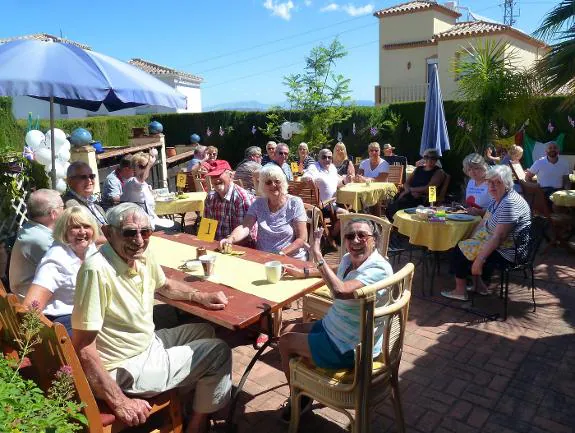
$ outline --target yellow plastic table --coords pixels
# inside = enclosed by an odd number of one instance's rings
[[[575,207],[575,190],[561,190],[563,191],[558,191],[554,193],[550,196],[550,200],[557,206],[570,207]]]
[[[474,219],[470,221],[456,221],[448,220],[445,222],[431,222],[418,219],[414,214],[408,214],[401,210],[394,215],[394,220],[393,224],[398,230],[402,234],[408,237],[410,244],[425,247],[431,251],[446,251],[455,247],[460,240],[465,239],[470,236],[474,228],[482,219],[478,216],[474,216]]]
[[[186,198],[167,201],[156,200],[155,205],[155,211],[158,216],[166,215],[183,214],[190,212],[197,212],[203,215],[204,207],[204,203],[207,196],[207,192],[189,192],[184,194],[186,194]]]
[[[393,198],[397,193],[397,189],[396,185],[390,182],[372,182],[368,184],[363,182],[359,183],[350,183],[337,190],[337,202],[344,204],[356,211],[360,211],[366,207],[373,206],[382,200]]]

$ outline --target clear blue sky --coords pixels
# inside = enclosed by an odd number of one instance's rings
[[[330,0],[104,0],[2,0],[5,15],[0,30],[0,38],[36,33],[49,33],[87,44],[97,51],[125,60],[137,57],[203,76],[202,95],[204,107],[212,105],[237,101],[256,100],[263,103],[277,103],[285,100],[282,80],[285,75],[303,70],[305,56],[311,48],[323,42],[328,43],[337,35],[350,54],[337,65],[337,71],[352,80],[353,98],[372,100],[378,73],[378,20],[372,16],[372,12],[404,2],[401,0],[348,1]],[[558,1],[518,1],[520,12],[516,27],[531,34],[544,16]],[[463,0],[458,3],[483,16],[498,20],[503,20],[502,0]]]

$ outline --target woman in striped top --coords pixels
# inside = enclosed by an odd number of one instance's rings
[[[471,275],[482,276],[478,281],[478,293],[484,295],[488,294],[485,282],[489,280],[492,270],[499,265],[515,262],[515,254],[514,237],[522,230],[531,225],[531,211],[526,201],[513,188],[513,180],[511,170],[508,166],[498,165],[490,168],[486,176],[489,192],[493,199],[487,208],[484,218],[475,230],[474,235],[481,230],[487,230],[487,239],[480,243],[478,250],[474,252],[463,252],[461,246],[455,247],[451,265],[456,277],[456,285],[454,290],[441,292],[442,296],[452,299],[466,301],[467,297],[466,288],[467,277]],[[472,260],[468,259],[469,255],[476,257]]]

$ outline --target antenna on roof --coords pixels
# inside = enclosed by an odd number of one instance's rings
[[[520,17],[520,12],[518,2],[518,0],[504,0],[504,24],[509,26],[513,26],[516,22],[516,18]]]

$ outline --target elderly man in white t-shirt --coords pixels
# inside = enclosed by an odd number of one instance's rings
[[[332,151],[326,148],[319,151],[318,156],[318,161],[308,167],[302,176],[302,180],[314,183],[317,187],[319,192],[319,198],[322,204],[327,203],[322,209],[322,213],[327,217],[337,216],[338,214],[347,213],[345,209],[338,207],[333,199],[335,198],[338,188],[351,181],[351,176],[342,177],[337,172],[337,168],[332,164],[333,158]],[[339,219],[333,222],[332,236],[337,237],[339,233]]]
[[[526,180],[531,181],[536,174],[537,176],[537,182],[542,189],[547,197],[561,189],[567,189],[565,184],[571,171],[571,167],[567,161],[559,158],[559,148],[555,142],[548,142],[546,149],[546,156],[541,158],[534,162],[532,166],[526,171]]]

